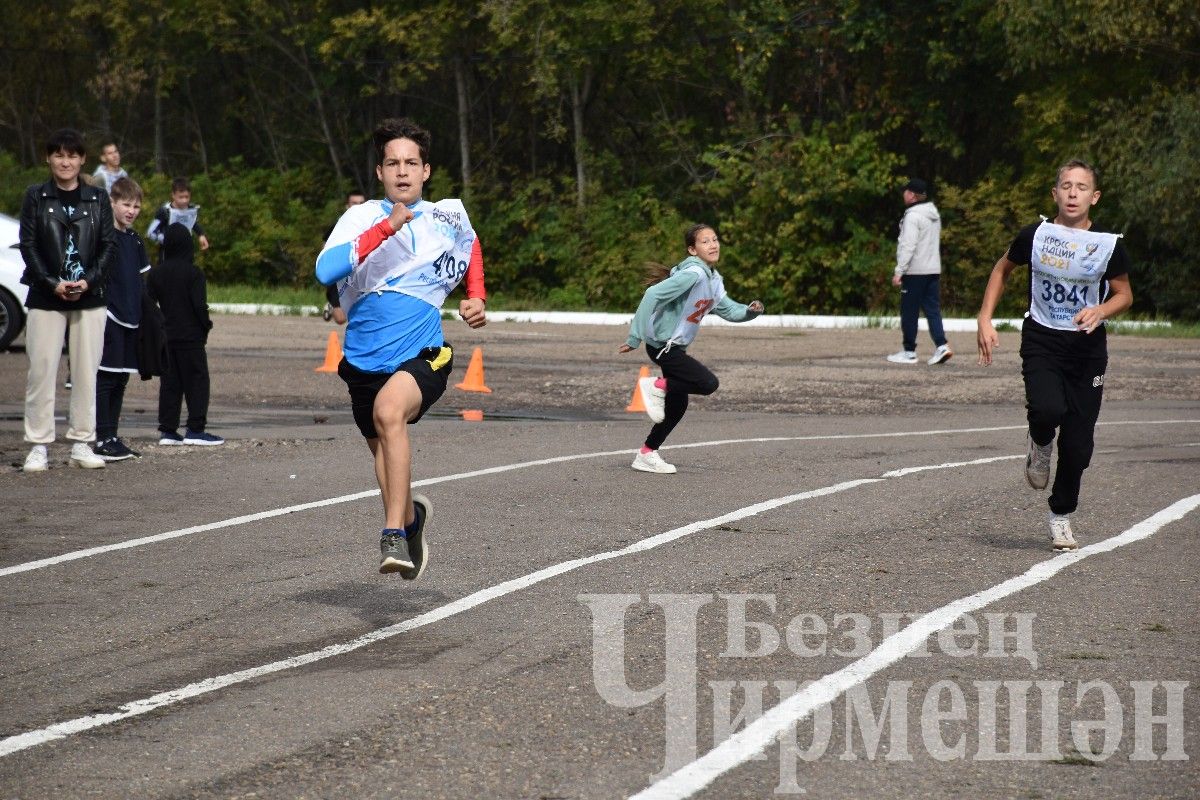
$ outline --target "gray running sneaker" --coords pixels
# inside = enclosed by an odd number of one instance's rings
[[[427,562],[428,552],[428,543],[424,534],[424,529],[432,512],[432,505],[428,498],[420,494],[413,494],[415,513],[414,531],[409,532],[407,540],[408,552],[412,565],[411,569],[401,569],[401,578],[408,580],[415,580],[421,575]]]
[[[1027,481],[1032,488],[1039,490],[1045,489],[1048,484],[1053,446],[1053,442],[1043,446],[1037,445],[1029,436],[1027,455],[1025,465],[1025,474]]]
[[[398,534],[384,534],[380,540],[381,560],[379,572],[383,574],[412,570],[414,566],[409,555],[408,543],[404,537]]]
[[[1053,549],[1057,551],[1069,551],[1078,549],[1078,544],[1075,540],[1068,515],[1058,515],[1051,512],[1049,519],[1049,528],[1051,541]]]

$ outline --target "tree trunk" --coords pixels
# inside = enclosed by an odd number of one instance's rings
[[[455,78],[457,94],[458,127],[460,151],[462,190],[461,195],[465,202],[468,198],[470,193],[471,179],[471,169],[469,131],[469,113],[470,107],[467,84],[466,67],[461,56],[454,59]]]
[[[163,118],[163,88],[162,72],[160,66],[155,83],[154,98],[154,161],[156,173],[165,174],[166,170],[164,143]]]
[[[202,172],[208,173],[208,164],[207,151],[203,133],[201,126],[201,119],[196,106],[193,94],[191,91],[189,79],[185,79],[184,86],[194,122],[198,147],[198,154],[201,164]]]
[[[574,76],[571,85],[572,114],[574,138],[574,154],[576,165],[577,193],[577,206],[581,208],[585,205],[586,189],[586,176],[584,160],[586,148],[584,134],[584,107],[587,102],[591,87],[592,72],[590,67],[584,69],[584,75],[581,82],[578,76]]]

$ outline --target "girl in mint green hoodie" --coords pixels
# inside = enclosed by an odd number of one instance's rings
[[[763,313],[763,305],[758,299],[745,306],[726,296],[721,275],[714,269],[720,254],[720,243],[715,229],[705,224],[695,224],[685,233],[685,243],[689,256],[673,268],[652,264],[647,279],[647,288],[632,322],[628,339],[618,348],[621,353],[630,352],[644,340],[650,359],[663,370],[661,378],[647,377],[639,380],[638,387],[649,417],[655,423],[632,464],[634,470],[664,474],[676,473],[676,467],[662,459],[657,451],[686,412],[689,394],[710,395],[720,386],[717,377],[701,363],[687,354],[687,349],[697,334],[701,321],[710,312],[732,322],[744,322]]]

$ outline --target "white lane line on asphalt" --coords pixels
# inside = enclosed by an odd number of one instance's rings
[[[265,511],[120,542],[78,550],[54,556],[0,568],[0,577],[41,569],[72,561],[200,533],[251,523],[289,514],[379,496],[379,489],[374,489]],[[662,449],[685,449],[740,444],[908,437],[1023,430],[1026,425],[1002,426],[899,432],[750,438],[721,440],[666,446]],[[413,488],[546,465],[635,453],[635,448],[579,454],[520,462],[445,476],[414,481]],[[1144,421],[1109,421],[1096,423],[1104,425],[1200,424],[1200,419]]]
[[[896,662],[922,645],[930,635],[948,627],[961,617],[1046,580],[1089,556],[1108,552],[1151,536],[1164,526],[1180,519],[1200,505],[1200,493],[1180,500],[1113,537],[1038,563],[1024,573],[977,593],[950,603],[924,615],[905,628],[882,641],[871,653],[839,670],[829,674],[784,701],[701,757],[633,796],[630,800],[679,800],[696,794],[722,775],[765,751],[778,736],[822,706]]]
[[[1025,454],[1020,455],[1010,455],[977,459],[968,461],[956,462],[950,462],[943,464],[903,468],[883,473],[881,477],[886,478],[902,477],[906,475],[927,471],[991,463],[1001,461],[1025,458]]]
[[[410,619],[366,634],[353,640],[271,663],[207,679],[125,704],[113,712],[91,715],[57,723],[0,740],[0,757],[145,713],[236,684],[340,655],[459,614],[485,603],[588,565],[647,551],[695,533],[807,499],[838,493],[861,485],[881,482],[880,477],[849,481],[822,488],[764,501],[706,520],[699,521],[641,540],[621,549],[565,561],[517,578],[489,587]]]

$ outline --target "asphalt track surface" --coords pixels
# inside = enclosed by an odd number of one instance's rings
[[[220,320],[210,351],[214,376],[212,428],[230,439],[224,448],[164,448],[153,444],[153,384],[132,385],[121,427],[144,458],[95,471],[67,469],[61,443],[46,474],[19,473],[21,352],[0,353],[1,530],[0,797],[753,798],[803,792],[808,797],[1196,797],[1200,792],[1198,577],[1200,573],[1200,359],[1194,341],[1113,341],[1112,378],[1075,526],[1082,550],[1055,556],[1045,534],[1045,497],[1022,480],[1023,420],[1013,342],[998,369],[978,370],[964,356],[969,337],[946,369],[880,366],[894,331],[841,332],[832,339],[750,331],[705,331],[695,350],[725,381],[717,396],[697,401],[662,453],[680,473],[646,476],[627,467],[648,423],[624,410],[641,357],[615,355],[620,331],[490,326],[477,335],[455,326],[460,381],[470,344],[485,348],[491,396],[448,391],[439,412],[414,427],[414,479],[433,502],[430,567],[417,583],[376,574],[379,503],[369,461],[341,400],[340,380],[313,372],[327,328],[314,320]],[[833,390],[811,390],[832,369],[850,386],[837,414],[824,408]],[[774,360],[773,378],[756,381],[745,366],[747,343]],[[989,637],[991,621],[1028,625],[1028,637]],[[463,422],[456,410],[483,406],[485,422]],[[951,638],[939,629],[981,630]],[[799,757],[815,738],[826,747]],[[751,624],[736,621],[740,601]]]

